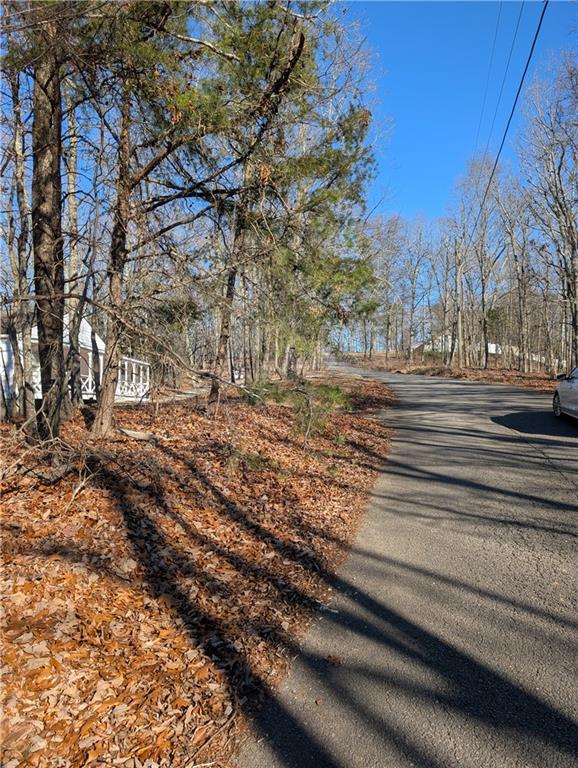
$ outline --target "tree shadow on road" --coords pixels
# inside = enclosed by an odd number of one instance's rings
[[[365,738],[373,741],[373,750],[382,748],[387,760],[395,752],[400,764],[426,768],[439,768],[446,763],[441,756],[448,743],[443,735],[422,728],[429,716],[444,708],[446,727],[464,727],[467,740],[480,727],[499,741],[508,741],[511,756],[515,755],[519,765],[533,765],[537,753],[544,753],[545,764],[572,765],[578,742],[578,724],[543,700],[451,643],[379,602],[345,578],[334,576],[329,578],[337,595],[346,595],[356,606],[355,612],[340,608],[339,613],[330,613],[324,618],[326,634],[334,631],[339,638],[346,633],[371,641],[392,658],[392,672],[375,669],[370,662],[356,666],[347,663],[347,658],[336,669],[324,655],[303,651],[298,656],[298,680],[288,681],[302,694],[304,689],[319,697],[321,709],[325,700],[338,703],[333,711],[360,723]],[[342,742],[340,759],[328,760],[324,750],[312,750],[302,739],[308,719],[307,713],[297,727],[284,718],[282,708],[268,708],[266,704],[254,719],[257,733],[265,736],[271,752],[276,754],[278,764],[288,768],[327,768],[337,763],[344,768],[350,764],[361,765],[361,760],[346,762]],[[391,709],[392,700],[398,703],[412,701],[409,712],[423,707],[424,722],[414,721]],[[363,697],[364,681],[370,690],[378,684],[382,689],[383,702]],[[311,714],[311,701],[296,701],[293,709]],[[320,715],[315,729],[318,734],[340,728],[342,720],[328,728],[318,725],[324,718]],[[403,570],[394,574],[388,567],[387,577],[404,578]],[[421,683],[422,671],[431,684]],[[456,731],[451,737],[459,742],[460,734]],[[245,760],[240,763],[245,768],[251,764]],[[400,660],[405,674],[399,674]],[[303,685],[304,676],[311,683]]]
[[[535,754],[545,754],[545,765],[571,765],[578,733],[577,724],[537,692],[525,689],[504,671],[497,656],[495,666],[476,659],[465,642],[451,641],[415,616],[409,618],[347,577],[331,573],[309,542],[332,535],[287,512],[291,528],[280,534],[270,522],[264,509],[252,510],[237,502],[225,483],[212,479],[199,455],[161,443],[123,467],[97,455],[89,461],[90,485],[106,492],[113,504],[133,559],[138,562],[139,586],[152,599],[167,607],[171,623],[184,630],[192,648],[199,649],[222,674],[234,708],[252,720],[257,737],[266,739],[278,765],[287,768],[348,768],[352,765],[334,751],[318,726],[323,713],[309,720],[299,702],[293,708],[271,685],[254,655],[255,646],[262,642],[275,646],[288,656],[297,656],[319,697],[336,703],[347,719],[357,723],[384,754],[395,754],[390,766],[412,765],[416,768],[446,768],[442,755],[447,734],[433,731],[421,721],[404,720],[392,706],[409,702],[427,712],[446,712],[444,723],[471,723],[496,739],[506,739],[521,765],[531,765]],[[324,632],[352,636],[370,644],[391,661],[391,669],[357,661],[334,666],[323,653],[300,649],[283,625],[289,604],[311,614],[319,607],[316,599],[303,588],[303,582],[331,590],[342,603],[338,612],[324,611]],[[378,578],[407,584],[430,599],[443,602],[447,588],[464,600],[475,596],[491,616],[494,604],[508,602],[434,571],[426,572],[384,557],[372,563]],[[115,579],[114,562],[101,563],[98,553],[72,547],[69,542],[52,541],[45,551]],[[231,532],[227,537],[215,537],[181,513],[185,504],[213,510],[219,525]],[[235,594],[240,582],[243,590],[274,594],[274,611],[265,618]],[[236,601],[235,610],[225,617],[194,596],[199,594]],[[513,607],[521,626],[529,625],[536,612],[521,599],[503,607],[504,614]],[[356,441],[350,443],[372,468],[386,461],[380,453]],[[191,748],[191,764],[210,762],[212,745]],[[308,578],[297,583],[297,568],[281,573],[273,566],[281,560],[297,567]],[[380,688],[381,700],[370,702],[362,694],[366,683]],[[251,559],[239,542],[243,537],[251,540],[261,557]],[[419,477],[429,486],[445,478],[432,470]],[[394,497],[382,501],[387,514],[400,514]],[[390,471],[403,474],[413,471],[402,463],[389,462]],[[489,489],[481,483],[471,490],[485,493]],[[544,521],[535,521],[531,527],[541,529]],[[179,529],[174,536],[169,533],[172,523]],[[472,521],[461,516],[459,525]],[[538,616],[547,624],[548,615]]]
[[[352,600],[356,609],[344,607],[338,613],[324,612],[325,632],[349,633],[374,643],[398,662],[389,674],[365,665],[333,667],[323,655],[299,650],[280,624],[268,622],[263,624],[241,606],[233,621],[225,622],[203,610],[183,586],[183,577],[192,577],[210,589],[227,589],[217,577],[205,578],[201,565],[169,540],[162,526],[162,518],[167,515],[184,529],[190,542],[211,550],[251,582],[261,582],[278,591],[279,601],[298,602],[311,611],[312,603],[300,588],[274,574],[266,557],[259,565],[248,561],[231,545],[218,545],[184,523],[164,493],[161,480],[145,489],[145,503],[140,503],[132,491],[137,482],[105,465],[94,466],[94,482],[107,490],[117,503],[134,556],[142,566],[144,584],[152,598],[163,598],[195,647],[200,648],[224,674],[234,705],[251,718],[257,735],[266,739],[278,764],[287,768],[346,768],[347,763],[330,749],[321,733],[271,687],[238,642],[245,636],[264,638],[297,657],[328,700],[336,700],[347,716],[360,722],[387,754],[395,753],[401,763],[423,768],[443,768],[439,749],[416,722],[402,728],[384,701],[383,706],[372,705],[359,696],[359,681],[378,683],[397,700],[404,697],[426,708],[444,708],[451,716],[449,722],[472,722],[511,742],[511,751],[523,760],[541,748],[561,766],[574,751],[578,732],[578,725],[558,709],[460,648],[379,601],[345,577],[328,572],[317,555],[277,536],[215,486],[200,468],[167,446],[163,451],[174,461],[184,462],[204,488],[207,503],[214,504],[216,512],[262,544],[264,553],[271,551],[299,564],[336,593]],[[396,576],[395,565],[384,562],[384,577]],[[306,540],[309,533],[296,525],[295,534]],[[425,685],[422,673],[436,680]],[[408,675],[399,672],[399,661]]]

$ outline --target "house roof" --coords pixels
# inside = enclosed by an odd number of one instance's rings
[[[92,340],[91,336],[92,332],[92,327],[85,318],[82,318],[79,333],[79,346],[90,351],[92,350]],[[95,333],[97,347],[100,354],[104,353],[105,347],[105,343],[101,337]],[[64,341],[67,341],[69,325],[69,315],[64,315]],[[32,340],[37,342],[38,338],[37,325],[32,328]]]
[[[81,348],[92,351],[92,337],[91,339],[92,330],[91,326],[85,318],[82,318],[79,333],[79,344]],[[96,344],[100,354],[103,354],[105,349],[105,341],[95,332]],[[64,342],[66,343],[68,335],[69,321],[69,315],[64,315]],[[33,342],[38,342],[38,330],[35,324],[32,329],[31,337]],[[5,327],[2,327],[2,335],[5,336]]]

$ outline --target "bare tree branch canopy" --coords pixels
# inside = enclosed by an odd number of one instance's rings
[[[563,61],[554,88],[532,87],[525,140],[520,147],[522,167],[518,176],[499,168],[488,190],[489,159],[475,158],[460,185],[456,210],[441,221],[407,221],[365,213],[365,193],[375,165],[367,139],[372,117],[360,96],[366,77],[362,43],[344,32],[330,8],[306,12],[289,2],[240,6],[223,3],[189,5],[180,13],[170,3],[118,3],[87,0],[76,4],[11,4],[7,24],[11,78],[11,142],[4,166],[13,179],[10,205],[17,204],[5,227],[10,256],[5,295],[16,344],[29,351],[34,322],[38,327],[43,403],[37,422],[42,436],[56,436],[69,407],[82,402],[78,337],[82,318],[90,316],[94,335],[104,336],[106,352],[92,356],[99,369],[95,435],[110,432],[121,357],[126,354],[151,361],[160,385],[172,386],[195,370],[205,372],[211,385],[210,409],[219,401],[222,381],[253,381],[319,363],[324,349],[356,350],[371,358],[378,350],[413,361],[431,356],[447,365],[557,370],[572,366],[578,354],[578,270],[576,264],[576,63],[571,55]],[[17,354],[14,412],[24,418],[34,409],[31,351]],[[26,199],[28,183],[33,195],[29,214]],[[65,315],[71,330],[63,342]],[[37,298],[26,298],[34,281]],[[175,360],[187,360],[188,374]]]

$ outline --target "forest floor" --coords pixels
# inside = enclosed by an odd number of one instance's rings
[[[546,393],[553,393],[557,381],[543,372],[522,373],[518,371],[492,367],[485,369],[468,367],[456,368],[451,368],[442,364],[417,362],[410,363],[406,360],[396,358],[385,361],[383,354],[374,355],[371,360],[365,359],[362,355],[348,354],[345,359],[353,365],[372,370],[441,377],[490,383],[505,384],[527,388]]]
[[[6,768],[25,766],[105,766],[191,768],[200,764],[227,767],[252,709],[278,682],[288,665],[294,645],[316,608],[330,596],[330,575],[344,559],[391,441],[388,430],[363,414],[389,407],[393,396],[383,384],[329,373],[322,381],[337,382],[349,395],[352,410],[332,412],[318,432],[306,439],[296,430],[294,410],[281,404],[250,405],[238,397],[227,397],[215,418],[209,419],[193,402],[115,409],[116,426],[154,434],[154,440],[136,440],[116,431],[108,440],[91,442],[80,414],[65,425],[60,446],[75,470],[59,480],[49,481],[41,457],[20,443],[14,428],[4,424],[1,434],[7,464],[29,467],[28,474],[8,475],[3,483],[3,700],[2,765]]]

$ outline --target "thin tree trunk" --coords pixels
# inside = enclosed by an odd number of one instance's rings
[[[9,419],[14,420],[19,416],[24,417],[22,398],[24,386],[24,377],[21,353],[16,325],[12,316],[8,316],[5,329],[12,349],[13,366],[12,383],[10,387],[7,380],[6,405],[6,412]],[[1,360],[5,370],[6,370],[5,360]],[[18,393],[18,397],[15,397],[15,393]]]
[[[121,113],[118,173],[114,222],[111,239],[109,266],[109,297],[110,311],[107,321],[106,343],[101,387],[92,432],[98,436],[104,436],[110,431],[118,376],[118,370],[121,354],[120,346],[122,329],[121,321],[123,272],[126,263],[127,249],[127,235],[130,212],[130,187],[129,170],[130,148],[130,98],[128,89],[125,85]]]
[[[16,289],[15,332],[13,341],[15,366],[15,375],[18,374],[18,408],[20,416],[25,419],[25,430],[29,440],[35,440],[37,436],[37,427],[35,415],[35,398],[33,382],[33,364],[31,335],[34,319],[34,312],[28,298],[29,290],[28,272],[29,262],[30,228],[30,208],[25,179],[25,148],[18,75],[13,73],[8,75],[11,91],[14,120],[14,182],[19,220],[19,234],[15,235],[13,217],[9,216],[9,248],[13,275]],[[16,241],[16,248],[14,248],[14,236]]]
[[[213,415],[216,411],[220,394],[220,380],[223,376],[224,366],[226,361],[231,329],[232,310],[234,301],[237,272],[236,264],[234,262],[230,267],[227,276],[226,289],[221,314],[221,323],[216,355],[213,368],[213,376],[207,403],[207,413]],[[235,244],[233,250],[233,259],[240,245],[241,231],[236,228],[235,237]]]
[[[489,365],[489,359],[488,316],[487,307],[486,284],[482,266],[481,271],[481,307],[482,311],[481,326],[482,338],[481,361],[480,361],[483,369],[487,369]]]
[[[387,309],[384,336],[384,362],[388,361],[389,346],[390,340],[391,316],[391,311],[389,305]]]
[[[247,234],[246,220],[248,200],[243,195],[235,211],[233,226],[233,240],[231,256],[231,261],[229,265],[224,300],[221,307],[221,322],[215,359],[213,367],[213,376],[207,402],[207,413],[212,416],[216,412],[220,395],[220,381],[223,377],[223,372],[227,357],[227,351],[231,331],[233,307],[235,294],[238,266],[241,262]],[[246,162],[243,172],[243,183],[246,184],[249,176],[249,163]]]
[[[570,244],[571,254],[568,260],[570,265],[569,286],[568,295],[569,293],[571,324],[572,341],[571,348],[571,358],[568,370],[578,365],[578,243]]]
[[[287,379],[291,380],[295,380],[297,377],[297,358],[296,351],[294,346],[288,346],[287,357],[286,373]]]
[[[69,143],[68,148],[67,193],[68,220],[69,253],[68,276],[70,293],[77,293],[78,287],[79,266],[78,243],[78,204],[76,191],[77,153],[78,138],[77,133],[74,106],[71,99],[67,97]],[[68,339],[69,347],[67,359],[68,374],[70,386],[70,399],[73,406],[82,405],[81,364],[79,338],[84,301],[76,296],[71,296],[68,300]]]
[[[235,373],[233,356],[232,347],[232,341],[233,340],[229,339],[228,352],[229,350],[229,363],[230,381],[234,384],[236,380],[235,377]]]

